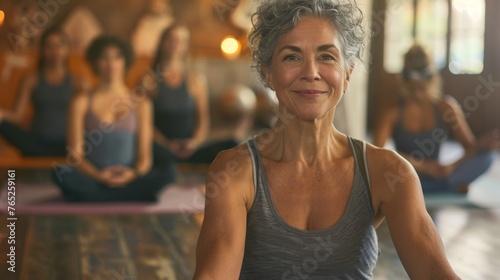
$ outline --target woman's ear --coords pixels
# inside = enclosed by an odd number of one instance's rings
[[[268,68],[264,66],[261,66],[261,70],[265,77],[267,87],[274,91],[274,85],[272,80],[272,76]]]
[[[350,64],[346,69],[345,74],[344,85],[343,90],[344,88],[344,92],[347,91],[349,85],[353,70],[354,70],[354,64]]]

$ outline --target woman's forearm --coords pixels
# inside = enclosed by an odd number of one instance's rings
[[[78,162],[76,169],[77,169],[93,179],[99,182],[103,181],[102,180],[100,170],[96,167],[90,162],[84,158],[80,157],[77,162]]]
[[[137,176],[142,176],[146,174],[150,171],[152,164],[150,159],[140,158],[138,159],[134,167]]]
[[[168,149],[170,140],[166,137],[156,128],[154,128],[154,133],[153,137],[155,142],[156,142],[162,146]]]
[[[209,128],[210,126],[210,122],[209,118],[199,118],[198,123],[199,124],[196,129],[195,134],[194,132],[193,138],[197,140],[197,142],[201,143],[205,141],[208,135]]]
[[[0,109],[0,115],[2,120],[6,120],[13,123],[18,124],[20,123],[21,119],[21,117],[18,111],[19,110],[11,111],[13,110],[8,110]]]
[[[466,161],[472,157],[473,155],[477,153],[479,149],[478,149],[477,145],[472,145],[474,146],[467,147],[466,146],[465,151],[461,158],[451,164],[451,170],[454,170],[461,165]]]

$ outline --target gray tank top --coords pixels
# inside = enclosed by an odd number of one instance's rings
[[[130,110],[126,115],[112,123],[105,122],[99,119],[91,109],[92,99],[92,95],[89,96],[89,105],[85,119],[85,143],[86,159],[90,161],[95,166],[100,169],[115,165],[132,167],[135,164],[137,147],[136,141],[137,121],[137,114],[135,109]]]
[[[239,279],[251,280],[280,279],[353,279],[357,280],[370,279],[378,257],[378,247],[376,233],[373,225],[374,217],[365,158],[366,143],[348,137],[355,161],[355,173],[352,189],[346,210],[340,220],[334,225],[326,229],[312,231],[308,231],[295,228],[286,223],[279,215],[272,202],[268,182],[255,139],[248,141],[248,147],[252,159],[255,190],[255,198],[254,203],[247,216],[247,226],[244,256],[242,267]]]

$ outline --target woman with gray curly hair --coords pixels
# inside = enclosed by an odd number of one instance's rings
[[[266,86],[275,91],[279,102],[280,115],[275,127],[235,148],[220,153],[211,166],[207,176],[205,216],[197,246],[197,266],[194,279],[358,279],[371,279],[378,255],[377,239],[375,229],[385,216],[397,251],[411,279],[458,279],[447,261],[441,240],[425,208],[418,178],[409,163],[393,152],[378,148],[347,136],[336,129],[333,123],[336,108],[348,86],[355,63],[363,52],[365,35],[362,24],[362,14],[355,1],[321,0],[268,0],[261,3],[253,18],[253,29],[249,36],[256,68]]]

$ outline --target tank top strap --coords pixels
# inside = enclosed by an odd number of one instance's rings
[[[262,168],[262,165],[260,155],[257,144],[254,137],[253,139],[248,140],[247,145],[251,159],[252,163],[252,174],[254,185],[254,196],[256,200],[257,198],[258,188],[259,188],[263,185],[259,183],[260,176],[260,172]]]
[[[371,193],[370,180],[366,157],[366,142],[348,136],[349,141],[352,148],[355,161],[357,167],[363,180],[368,195],[371,198]],[[371,204],[371,199],[370,200],[370,206]]]

